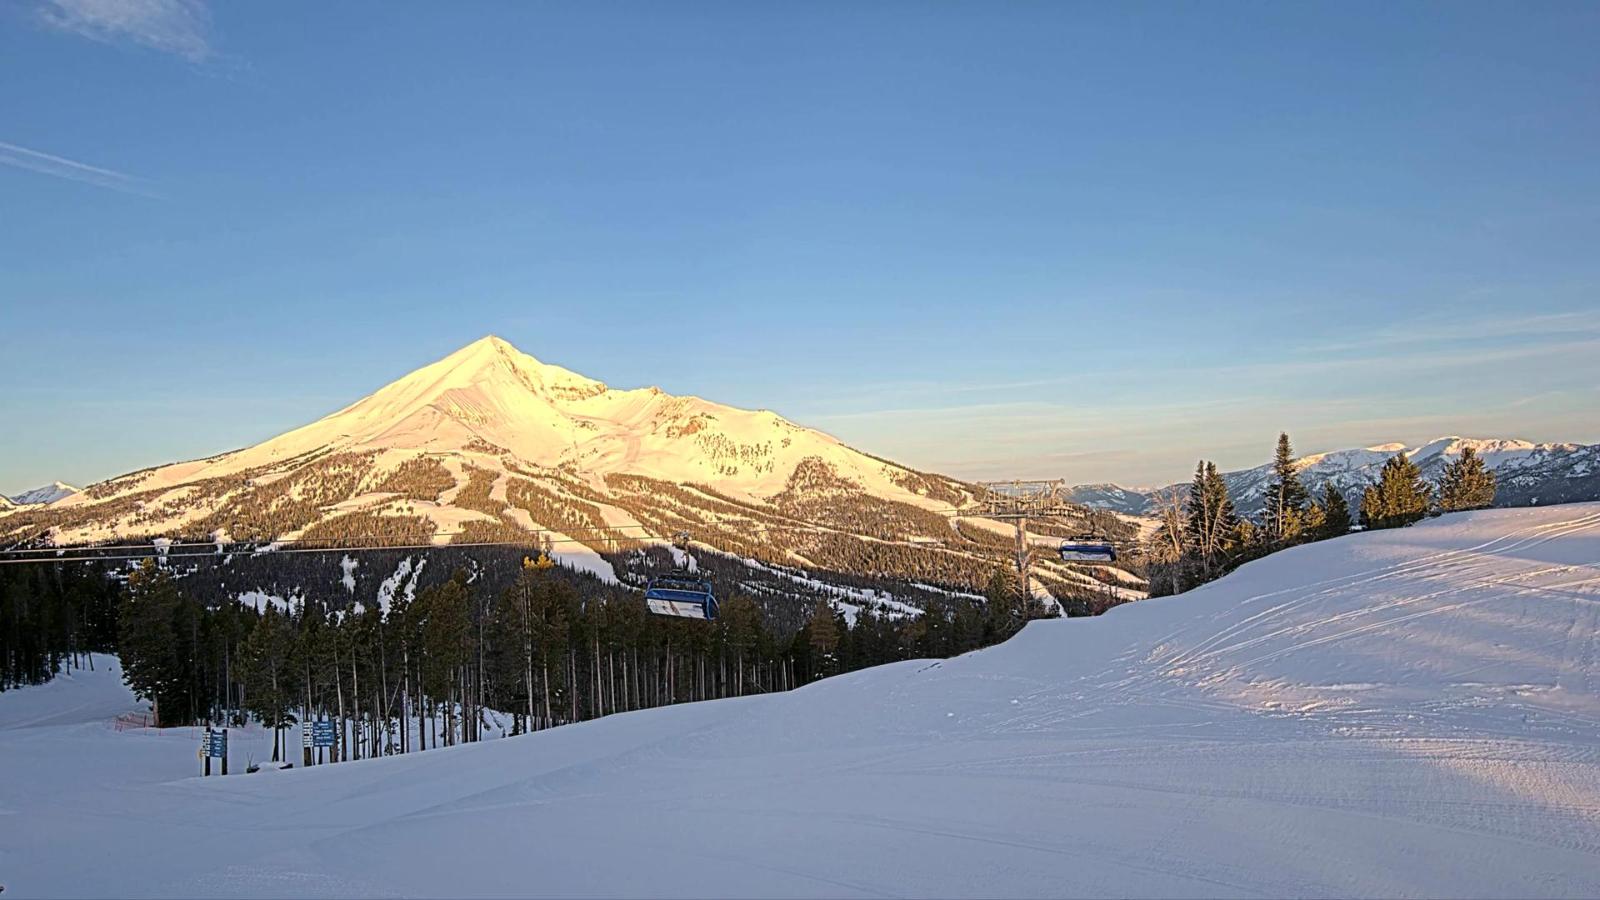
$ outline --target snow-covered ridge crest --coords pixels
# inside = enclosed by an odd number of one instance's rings
[[[1407,455],[1429,480],[1437,480],[1445,465],[1470,447],[1500,479],[1499,505],[1520,505],[1600,499],[1600,446],[1562,442],[1538,443],[1517,439],[1444,436],[1414,447],[1398,442],[1305,455],[1295,461],[1302,480],[1315,492],[1329,484],[1351,497],[1376,480],[1383,464],[1400,452]],[[1113,485],[1080,485],[1073,488],[1073,500],[1134,515],[1148,512],[1154,497],[1166,491],[1186,489],[1181,484],[1146,493]],[[1269,462],[1253,468],[1223,473],[1233,498],[1242,511],[1252,512],[1259,507],[1265,490],[1274,476]]]
[[[59,481],[54,481],[49,484],[0,500],[8,500],[11,505],[27,506],[53,503],[78,493],[80,489]]]

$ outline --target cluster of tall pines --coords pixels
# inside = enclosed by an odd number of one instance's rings
[[[1254,519],[1237,514],[1226,484],[1213,462],[1200,460],[1186,496],[1170,495],[1159,498],[1158,515],[1162,522],[1149,543],[1148,577],[1152,596],[1175,594],[1220,577],[1243,563],[1287,547],[1344,535],[1353,528],[1352,513],[1344,494],[1332,483],[1323,484],[1314,495],[1301,480],[1288,434],[1280,432],[1261,513]],[[1495,477],[1470,445],[1444,468],[1437,489],[1426,482],[1417,466],[1401,451],[1383,465],[1377,481],[1362,491],[1358,524],[1369,529],[1404,527],[1432,514],[1491,507],[1495,496]]]
[[[11,564],[0,566],[0,690],[46,682],[65,667],[93,667],[92,653],[112,651],[116,645],[116,604],[119,591],[116,584],[107,580],[98,568]]]
[[[771,630],[753,599],[737,592],[723,599],[716,622],[652,616],[637,596],[602,589],[540,556],[523,562],[510,587],[493,592],[463,570],[439,584],[394,597],[386,609],[332,606],[313,600],[257,608],[203,592],[158,560],[147,560],[130,573],[106,572],[98,563],[10,565],[0,585],[6,678],[0,687],[45,681],[78,653],[119,652],[125,681],[151,705],[158,726],[259,722],[274,730],[273,761],[301,759],[284,738],[295,723],[327,719],[340,724],[333,760],[387,755],[554,727],[619,712],[682,702],[790,689],[827,676],[900,659],[954,655],[1004,640],[1041,611],[1024,600],[1013,576],[997,570],[984,600],[959,596],[931,604],[922,616],[891,619],[864,610],[848,620],[826,600],[815,600],[809,619],[790,635]]]

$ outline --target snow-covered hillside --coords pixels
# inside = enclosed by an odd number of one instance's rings
[[[50,484],[33,489],[10,497],[9,500],[16,505],[27,505],[50,504],[79,493],[79,489],[59,481],[55,481]]]
[[[9,896],[85,895],[950,896],[1596,896],[1600,880],[1600,504],[1454,514],[1406,529],[1357,535],[1282,551],[1188,594],[1122,606],[1099,618],[1034,622],[1007,644],[943,662],[910,661],[821,682],[795,692],[632,713],[527,736],[382,760],[199,781],[190,738],[114,732],[103,719],[131,700],[90,677],[0,695],[0,868]]]
[[[1309,455],[1296,460],[1302,480],[1315,492],[1330,484],[1354,501],[1366,486],[1375,482],[1384,463],[1403,451],[1431,483],[1438,480],[1446,464],[1459,457],[1464,448],[1472,447],[1498,479],[1497,505],[1512,506],[1600,500],[1600,445],[1561,443],[1538,444],[1514,439],[1476,439],[1450,436],[1439,438],[1414,448],[1399,442]],[[1151,513],[1157,496],[1169,491],[1185,491],[1186,483],[1146,492],[1110,484],[1091,484],[1072,487],[1068,498],[1077,503],[1137,515]],[[1273,475],[1270,463],[1253,468],[1222,473],[1238,509],[1247,514],[1259,511]]]

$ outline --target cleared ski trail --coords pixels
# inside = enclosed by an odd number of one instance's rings
[[[1595,896],[1600,884],[1600,504],[1455,514],[1405,530],[1358,535],[1280,553],[1190,594],[1124,606],[1098,619],[1034,623],[1006,645],[952,660],[906,662],[822,682],[796,692],[628,714],[526,737],[368,762],[200,781],[191,735],[116,734],[104,720],[132,702],[104,673],[0,697],[0,881],[11,895],[666,896]]]

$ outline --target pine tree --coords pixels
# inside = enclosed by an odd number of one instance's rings
[[[1279,433],[1273,465],[1273,480],[1266,488],[1263,522],[1269,540],[1278,543],[1288,543],[1298,538],[1303,527],[1305,509],[1309,501],[1308,493],[1299,478],[1291,445],[1287,433]]]
[[[1408,526],[1427,515],[1431,500],[1431,489],[1422,479],[1420,470],[1402,451],[1385,463],[1378,483],[1368,488],[1363,497],[1361,513],[1364,523],[1370,528],[1388,528]]]
[[[1313,501],[1307,506],[1302,517],[1300,534],[1303,538],[1311,540],[1319,540],[1326,537],[1326,509],[1322,503]]]
[[[1493,505],[1497,487],[1495,474],[1487,468],[1472,446],[1464,446],[1458,459],[1447,464],[1444,468],[1439,487],[1439,503],[1441,510],[1448,512],[1487,508]]]
[[[1011,568],[997,567],[985,586],[984,629],[988,639],[998,641],[1009,637],[1021,628],[1027,616],[1026,606],[1019,584],[1019,577]]]
[[[1318,505],[1322,515],[1322,522],[1319,529],[1319,536],[1323,538],[1335,537],[1348,533],[1351,526],[1350,510],[1342,493],[1331,482],[1324,485],[1322,502]]]
[[[286,756],[286,748],[281,748],[282,729],[295,721],[288,713],[291,691],[292,654],[295,638],[292,623],[275,607],[269,604],[247,636],[242,650],[244,658],[245,706],[260,722],[274,730],[272,762],[278,762]]]
[[[417,597],[417,606],[426,611],[422,632],[422,683],[424,691],[434,702],[443,704],[444,725],[443,738],[447,746],[456,743],[456,713],[458,705],[465,705],[460,687],[462,670],[467,661],[468,603],[465,572],[458,572],[453,578],[439,586],[425,589]]]
[[[538,613],[541,607],[540,593],[546,590],[549,571],[554,565],[542,554],[537,561],[525,557],[517,581],[500,595],[492,610],[493,635],[497,643],[505,647],[508,670],[514,669],[516,674],[516,690],[521,700],[519,706],[527,717],[524,725],[529,731],[534,730],[538,714],[535,681],[535,662],[539,657],[539,642]]]
[[[839,631],[831,604],[825,599],[818,599],[807,626],[809,644],[815,655],[819,674],[830,674],[836,671],[836,662],[835,651],[839,643]]]
[[[735,667],[733,685],[734,692],[742,696],[746,691],[746,663],[756,646],[760,629],[760,612],[752,600],[744,594],[734,594],[721,604],[718,623],[719,632],[723,635],[727,648],[733,653]]]
[[[1225,483],[1213,462],[1201,461],[1197,467],[1191,487],[1186,513],[1190,548],[1200,563],[1204,580],[1208,580],[1218,574],[1224,552],[1229,549],[1236,533],[1238,520]]]
[[[129,578],[127,592],[119,609],[119,643],[124,679],[135,694],[152,702],[158,725],[180,724],[185,705],[184,688],[188,680],[185,662],[179,658],[175,626],[180,602],[179,593],[170,575],[147,558]]]
[[[1230,546],[1243,552],[1247,557],[1252,558],[1270,552],[1270,548],[1264,546],[1264,534],[1250,519],[1238,518],[1229,536],[1229,542]]]

